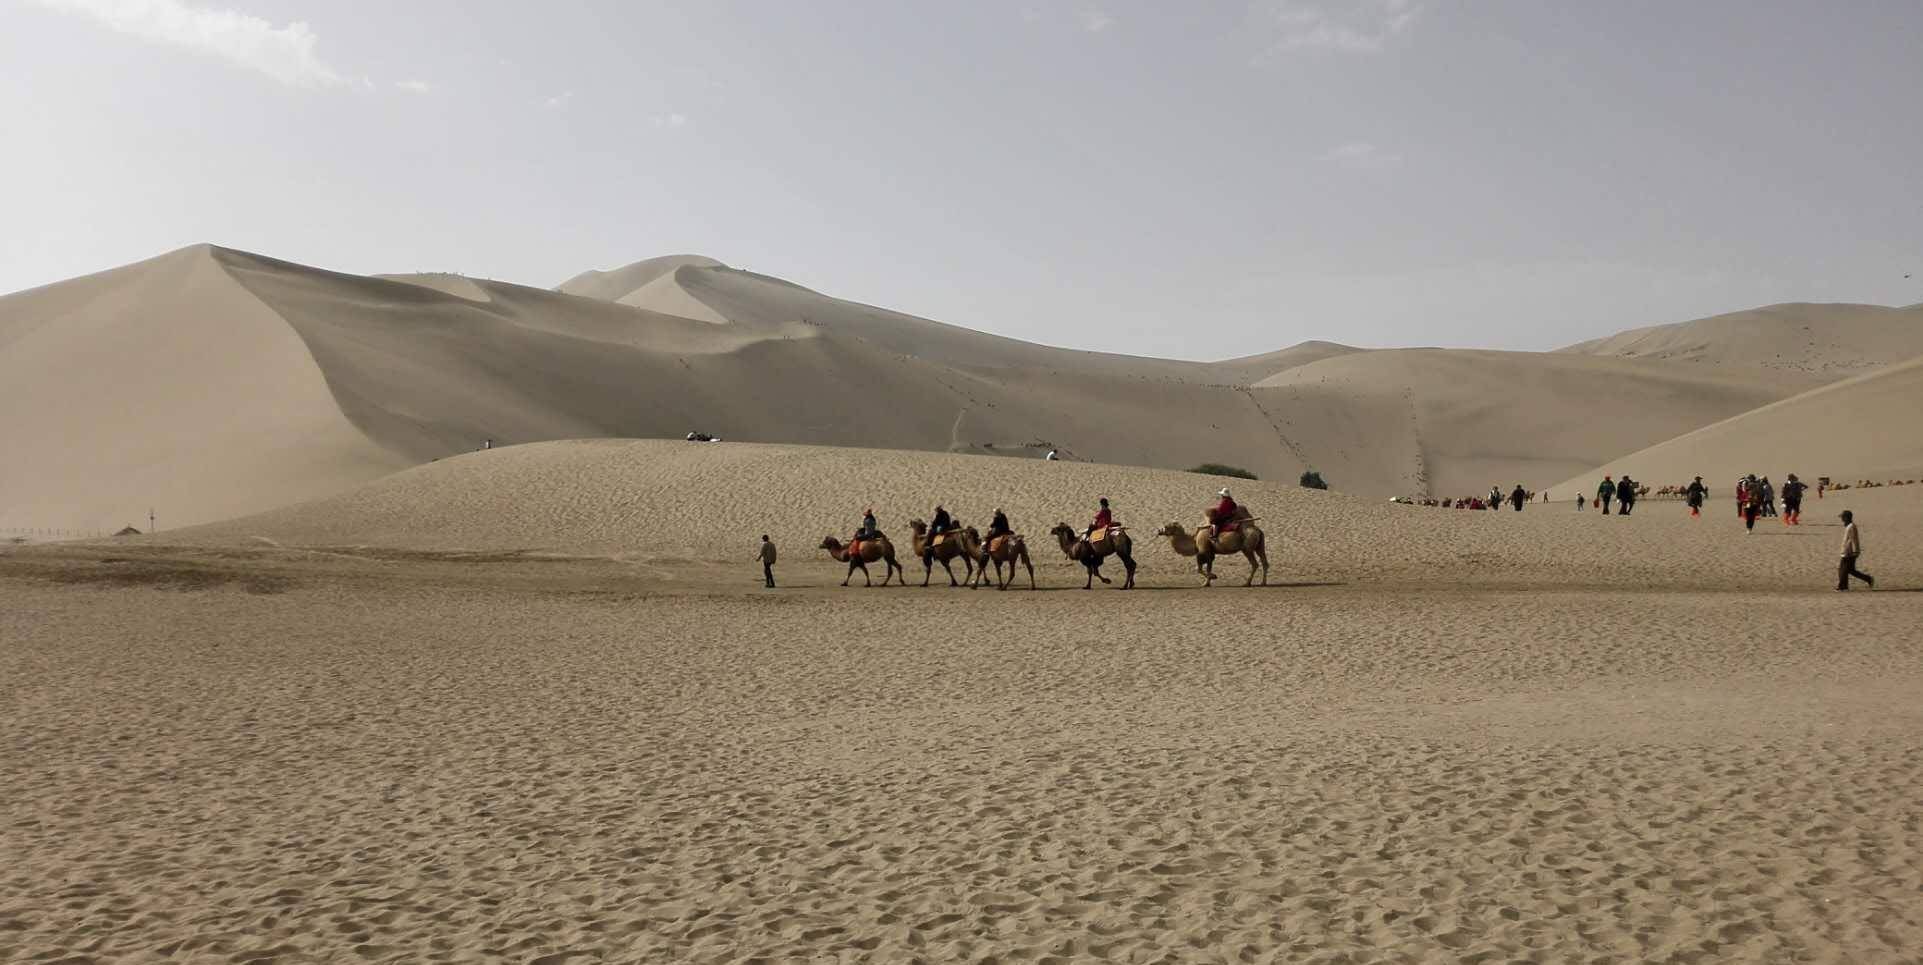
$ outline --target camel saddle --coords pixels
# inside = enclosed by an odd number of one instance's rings
[[[1012,538],[1012,534],[1001,534],[989,539],[985,548],[988,552],[992,553],[999,552],[1008,542]]]
[[[930,539],[928,546],[932,549],[943,545],[960,536],[960,532],[951,530],[936,534]]]
[[[1112,526],[1100,532],[1090,534],[1085,541],[1092,547],[1099,547],[1105,544],[1112,536],[1123,528],[1119,526]]]

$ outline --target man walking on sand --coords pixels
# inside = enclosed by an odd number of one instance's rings
[[[1854,577],[1863,581],[1873,590],[1874,582],[1872,577],[1856,569],[1856,562],[1861,553],[1860,535],[1851,511],[1845,510],[1839,516],[1845,527],[1838,570],[1838,592],[1849,591],[1849,578]]]
[[[1612,476],[1606,474],[1603,481],[1599,485],[1597,491],[1598,504],[1603,515],[1608,515],[1610,510],[1610,502],[1615,497],[1616,487]]]
[[[762,534],[758,557],[763,566],[765,584],[766,588],[775,588],[776,584],[773,577],[772,568],[777,559],[777,550],[767,534]]]

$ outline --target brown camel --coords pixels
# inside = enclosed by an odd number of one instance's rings
[[[1180,555],[1195,557],[1198,573],[1203,576],[1205,587],[1214,581],[1213,564],[1216,556],[1241,553],[1252,567],[1245,586],[1253,585],[1259,559],[1263,585],[1267,586],[1268,566],[1265,549],[1265,536],[1244,510],[1239,510],[1237,517],[1241,522],[1236,531],[1211,537],[1208,526],[1199,527],[1192,535],[1175,522],[1169,523],[1157,534],[1169,538],[1173,549]]]
[[[1136,566],[1131,554],[1132,543],[1127,533],[1119,528],[1112,530],[1106,539],[1093,543],[1083,540],[1077,532],[1064,521],[1051,529],[1050,534],[1056,536],[1065,556],[1085,566],[1089,577],[1084,589],[1090,589],[1094,580],[1099,579],[1106,584],[1113,582],[1099,572],[1103,559],[1112,554],[1120,558],[1126,570],[1126,579],[1120,589],[1133,589]]]
[[[827,536],[819,546],[826,550],[835,561],[848,563],[850,569],[841,586],[847,586],[857,568],[864,574],[865,585],[873,586],[866,564],[878,560],[886,561],[887,569],[882,586],[886,587],[891,576],[899,578],[905,587],[905,569],[897,563],[891,542],[884,536],[859,543],[859,551],[851,553],[836,537]]]
[[[925,574],[923,588],[928,585],[934,562],[941,562],[951,581],[951,586],[960,586],[953,575],[950,560],[961,558],[965,566],[964,580],[972,582],[974,577],[974,563],[978,555],[969,544],[966,531],[959,528],[950,532],[947,538],[930,549],[927,524],[919,518],[911,522],[911,547],[913,554],[924,562]]]
[[[971,527],[965,531],[966,537],[976,548],[976,580],[977,586],[988,578],[988,565],[993,562],[998,589],[1006,591],[1016,574],[1015,565],[1018,560],[1027,570],[1032,590],[1037,588],[1032,564],[1023,539],[1019,534],[1000,535],[983,546],[977,532]],[[1002,576],[1002,567],[1007,563],[1007,577]]]

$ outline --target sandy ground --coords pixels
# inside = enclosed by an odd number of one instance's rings
[[[269,545],[243,537],[176,546],[150,539],[0,552],[0,856],[0,961],[1595,961],[1914,961],[1923,943],[1923,593],[1923,516],[1913,490],[1859,494],[1876,593],[1831,593],[1826,549],[1836,531],[1750,538],[1721,513],[1701,521],[1717,554],[1672,584],[1622,554],[1671,559],[1682,521],[1643,510],[1630,519],[1400,509],[1374,541],[1502,526],[1477,565],[1370,570],[1372,557],[1306,549],[1267,589],[1198,589],[1166,547],[1145,553],[1142,590],[1084,592],[1064,562],[1037,556],[1046,592],[838,588],[841,570],[791,546],[772,592],[752,567],[656,554]],[[1305,493],[1298,515],[1361,518],[1390,509]],[[1594,580],[1542,568],[1527,548],[1588,556]]]

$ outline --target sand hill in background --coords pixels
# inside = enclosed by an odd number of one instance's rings
[[[1085,582],[1046,533],[1057,521],[1083,527],[1105,495],[1140,543],[1146,585],[1190,585],[1195,569],[1153,534],[1169,521],[1196,526],[1224,483],[1259,516],[1270,541],[1271,578],[1278,583],[1338,580],[1552,585],[1722,585],[1726,577],[1702,563],[1727,558],[1739,528],[1691,524],[1677,504],[1650,503],[1632,518],[1577,516],[1565,502],[1531,506],[1527,511],[1476,512],[1400,505],[1293,486],[1147,468],[911,452],[746,444],[715,445],[669,441],[596,440],[543,443],[470,454],[397,474],[329,499],[165,535],[172,543],[590,556],[652,563],[744,563],[764,532],[774,537],[790,567],[829,563],[817,547],[825,535],[847,536],[870,505],[907,561],[909,524],[942,503],[964,523],[983,527],[998,506],[1029,539],[1046,581],[1060,586]],[[1834,533],[1811,526],[1793,535],[1744,546],[1745,586],[1808,586],[1834,564]],[[1829,508],[1867,507],[1883,521],[1876,563],[1894,579],[1923,574],[1923,548],[1896,537],[1923,522],[1907,508],[1903,531],[1887,523],[1892,508],[1915,503],[1902,489],[1865,491],[1827,500]],[[1248,569],[1238,557],[1217,567],[1239,583]]]
[[[1287,482],[1309,467],[1352,495],[1467,494],[1518,482],[1534,487],[1819,385],[1830,377],[1820,364],[1803,371],[1741,359],[1716,366],[1609,356],[1440,350],[1366,351],[1315,341],[1261,356],[1211,363],[1150,359],[1037,345],[847,301],[691,254],[576,276],[555,291],[446,274],[357,277],[222,248],[197,246],[134,265],[0,299],[0,441],[11,463],[34,468],[0,477],[0,525],[114,530],[157,510],[163,528],[221,519],[343,491],[396,470],[495,445],[575,438],[676,438],[693,429],[743,441],[1037,457],[1051,447],[1076,461],[1178,468],[1219,461]],[[1892,336],[1848,341],[1858,362],[1905,343]],[[1741,328],[1723,324],[1705,338],[1749,345]]]
[[[1834,380],[1859,374],[1923,355],[1923,305],[1895,308],[1868,305],[1790,303],[1678,323],[1639,328],[1563,348],[1564,353],[1695,362],[1719,367],[1764,368]]]
[[[1686,484],[1696,475],[1703,475],[1712,492],[1733,499],[1733,480],[1744,474],[1768,475],[1779,485],[1790,471],[1813,485],[1824,474],[1844,483],[1923,478],[1923,433],[1912,424],[1923,401],[1923,356],[1812,390],[1615,459],[1561,485],[1570,492],[1591,490],[1604,473],[1627,474],[1653,486]]]

